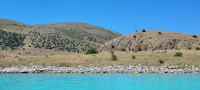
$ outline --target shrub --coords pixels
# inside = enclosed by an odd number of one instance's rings
[[[188,50],[191,50],[192,48],[193,47],[188,47]]]
[[[193,38],[197,38],[197,35],[193,35]]]
[[[135,59],[137,57],[134,55],[132,55],[132,59]]]
[[[111,59],[112,61],[116,61],[117,60],[117,56],[115,55],[113,51],[111,51]]]
[[[162,60],[157,61],[161,64],[163,64],[165,62]]]
[[[120,51],[126,51],[126,49],[125,48],[121,48]]]
[[[146,32],[145,28],[144,30],[143,28],[142,32]]]
[[[174,56],[182,57],[182,53],[180,52],[176,52]]]
[[[133,52],[137,52],[137,50],[133,49],[132,50]]]
[[[136,50],[141,51],[142,51],[142,47],[141,49],[140,47]]]
[[[88,48],[86,52],[86,54],[98,54],[98,51],[94,48]]]
[[[200,47],[197,47],[194,49],[199,50],[200,50]]]
[[[157,33],[160,35],[163,33],[159,32]]]
[[[173,42],[176,42],[176,39],[172,39]]]
[[[136,38],[136,35],[134,35],[133,38]]]
[[[45,58],[48,58],[48,55],[46,53]]]
[[[114,49],[114,45],[110,46],[113,48],[111,49]]]

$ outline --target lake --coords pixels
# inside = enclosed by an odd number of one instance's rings
[[[52,90],[82,90],[109,90],[113,89],[118,90],[196,90],[200,89],[200,74],[0,74],[0,90]]]

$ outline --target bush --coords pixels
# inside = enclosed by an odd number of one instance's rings
[[[115,55],[113,51],[111,51],[111,59],[112,61],[116,61],[117,60],[117,56]]]
[[[165,62],[162,60],[157,61],[161,64],[163,64]]]
[[[191,50],[192,48],[193,47],[188,47],[188,50]]]
[[[193,35],[193,38],[197,38],[197,35]]]
[[[114,45],[110,46],[113,48],[111,49],[114,49]]]
[[[180,52],[176,52],[174,56],[182,57],[182,53]]]
[[[132,55],[132,59],[135,59],[137,57],[134,55]]]
[[[136,35],[134,35],[133,38],[136,38]]]
[[[134,49],[130,49],[134,52],[136,52],[138,51]]]
[[[173,42],[176,42],[176,39],[172,39]]]
[[[197,47],[194,49],[199,50],[200,50],[200,47]]]
[[[140,47],[136,50],[141,51],[142,51],[142,47],[141,49]]]
[[[145,28],[144,30],[143,28],[142,32],[146,32]]]
[[[94,48],[88,48],[86,52],[86,54],[98,54],[98,50],[97,50]]]
[[[48,55],[46,53],[45,58],[48,58]]]
[[[121,48],[120,51],[126,51],[126,49],[125,48]]]
[[[159,32],[157,33],[160,35],[163,33]]]

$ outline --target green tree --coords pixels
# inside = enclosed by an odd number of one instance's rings
[[[134,55],[132,55],[132,59],[135,59],[137,57]]]
[[[197,47],[194,49],[199,50],[200,50],[200,47]]]
[[[136,38],[136,35],[134,35],[133,38]]]
[[[181,57],[182,57],[182,53],[180,52],[176,52],[174,56]]]
[[[136,50],[141,51],[142,51],[142,47],[141,49],[140,47]]]
[[[143,28],[142,32],[146,32],[145,28],[144,30]]]
[[[86,54],[98,54],[98,50],[97,50],[94,48],[88,48],[86,52]]]
[[[162,60],[157,61],[161,64],[163,64],[165,62]]]
[[[117,57],[114,53],[114,51],[111,51],[111,59],[112,61],[116,61],[117,59]]]
[[[193,38],[197,38],[197,35],[193,35]]]

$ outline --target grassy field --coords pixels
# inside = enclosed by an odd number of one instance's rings
[[[112,59],[111,52],[102,52],[98,54],[73,54],[53,55],[44,55],[38,56],[40,55],[34,56],[22,56],[24,55],[18,56],[8,56],[0,55],[0,67],[18,66],[22,65],[25,66],[37,65],[48,66],[61,66],[59,67],[65,66],[70,67],[74,66],[75,67],[80,65],[85,66],[91,66],[89,65],[96,66],[100,66],[119,65],[130,66],[128,65],[136,66],[140,66],[138,65],[145,66],[172,66],[172,65],[185,67],[193,65],[197,67],[200,67],[200,51],[198,50],[164,50],[160,51],[147,51],[135,52],[129,51],[131,52],[121,51],[115,51],[113,54],[117,56],[117,60],[113,61]],[[173,55],[177,52],[181,52],[183,53],[182,57],[176,57]]]

